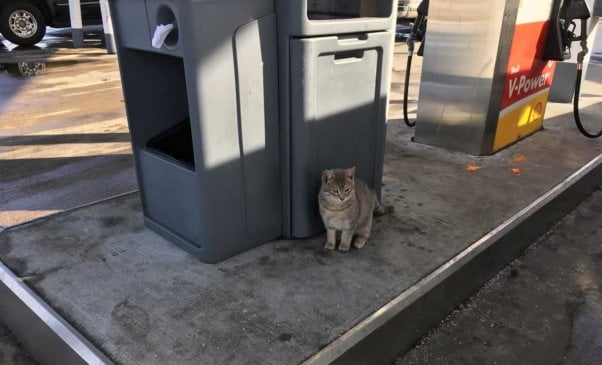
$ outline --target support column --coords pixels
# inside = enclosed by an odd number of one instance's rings
[[[82,22],[81,11],[80,0],[69,0],[69,4],[70,20],[72,36],[73,44],[73,48],[83,48],[83,26]]]
[[[110,16],[110,11],[107,0],[100,0],[100,6],[103,25],[104,39],[105,47],[108,53],[113,54],[116,52],[113,28],[112,23],[111,14]]]

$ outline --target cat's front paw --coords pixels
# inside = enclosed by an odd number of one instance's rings
[[[325,249],[330,250],[334,250],[335,248],[335,243],[333,242],[326,242],[325,247],[324,245]]]
[[[360,237],[359,237],[355,240],[354,245],[357,249],[360,249],[364,247],[367,242],[367,239]]]
[[[348,251],[349,251],[350,247],[350,245],[349,244],[345,244],[341,243],[338,248],[338,250],[343,252]]]

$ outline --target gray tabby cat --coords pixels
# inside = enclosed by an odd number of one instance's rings
[[[387,212],[378,200],[375,192],[363,181],[355,177],[355,167],[348,169],[324,170],[322,174],[322,182],[320,191],[318,195],[319,207],[322,218],[327,231],[327,241],[324,248],[331,250],[335,248],[337,231],[342,231],[339,251],[348,251],[354,234],[358,236],[353,245],[359,249],[366,244],[371,232],[373,214],[383,214]]]

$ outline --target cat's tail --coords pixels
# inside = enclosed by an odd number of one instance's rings
[[[380,203],[375,193],[373,191],[373,194],[375,201],[374,216],[379,216],[389,214],[394,212],[394,207],[391,205],[384,205]]]

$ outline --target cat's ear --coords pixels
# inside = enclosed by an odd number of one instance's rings
[[[322,173],[322,182],[325,183],[326,183],[333,178],[334,178],[334,172],[330,170],[324,170]]]
[[[354,180],[355,174],[355,172],[356,168],[354,167],[350,168],[345,170],[345,176],[351,180]]]

